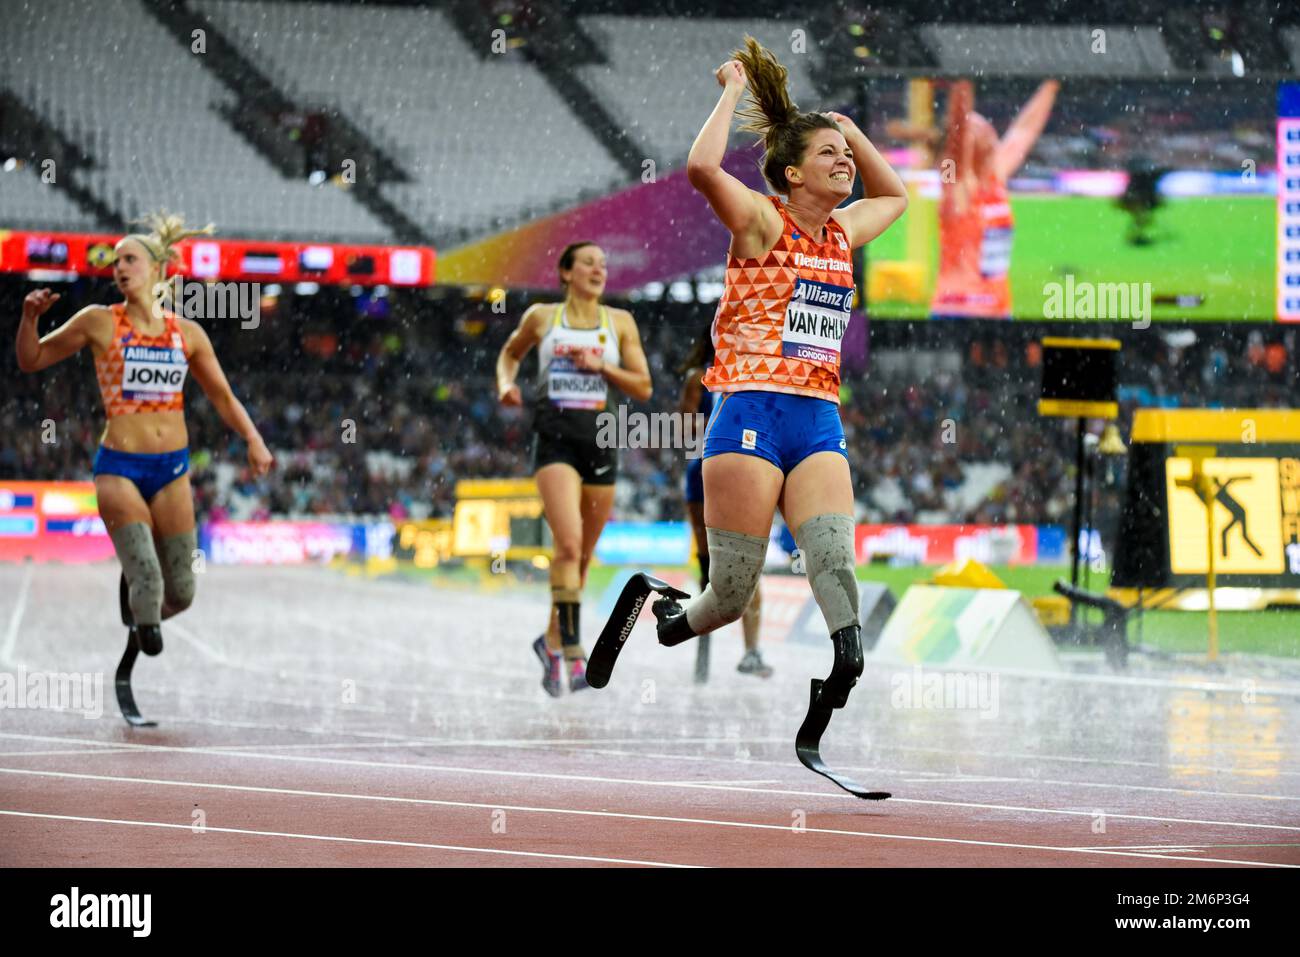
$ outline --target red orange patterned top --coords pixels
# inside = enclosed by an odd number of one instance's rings
[[[783,219],[783,231],[775,246],[761,257],[743,260],[729,254],[724,291],[713,322],[714,362],[702,380],[711,392],[770,391],[839,401],[840,344],[849,319],[855,292],[850,245],[843,227],[832,218],[826,224],[826,242],[820,243],[809,237],[791,220],[780,197],[768,196]]]
[[[142,336],[133,326],[122,303],[110,307],[114,320],[113,336],[106,351],[95,359],[95,369],[107,418],[125,414],[173,411],[183,410],[183,388],[188,369],[188,353],[178,318],[174,313],[165,312],[165,329],[155,337]]]
[[[950,192],[945,194],[939,208],[940,240],[940,267],[931,309],[934,314],[992,318],[1009,318],[1011,313],[1009,270],[1014,224],[1006,185],[991,177],[975,191],[964,211],[958,211],[955,196]]]

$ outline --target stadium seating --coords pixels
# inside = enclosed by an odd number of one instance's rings
[[[161,205],[184,214],[192,221],[215,221],[224,233],[283,238],[307,237],[383,240],[388,229],[343,190],[284,178],[215,111],[218,104],[229,104],[234,98],[194,54],[168,33],[137,0],[99,0],[89,5],[76,0],[42,0],[39,16],[5,17],[4,55],[0,57],[0,80],[65,135],[89,151],[97,166],[80,175],[86,186],[129,218]]]
[[[920,33],[944,70],[956,73],[994,72],[999,74],[1119,76],[1173,72],[1174,67],[1156,26],[1137,27],[1099,24],[1095,26],[1024,26],[1008,27],[968,24],[937,24],[920,27]],[[1093,30],[1104,29],[1105,52],[1094,52]]]
[[[803,109],[832,109],[845,104],[817,104],[809,74],[809,58],[817,55],[815,37],[805,37],[807,53],[792,53],[791,25],[772,20],[690,19],[659,17],[592,16],[581,19],[582,28],[599,42],[609,62],[578,67],[579,76],[605,103],[618,122],[650,150],[660,170],[683,165],[696,135],[716,103],[721,90],[711,75],[742,43],[746,32],[777,53],[790,72],[791,98]],[[743,141],[734,137],[733,146]]]
[[[614,160],[535,68],[515,55],[477,55],[457,33],[446,14],[438,10],[315,3],[295,4],[199,0],[198,7],[295,99],[305,103],[336,105],[392,155],[415,181],[384,184],[381,191],[438,237],[450,232],[479,233],[521,221],[595,189],[608,191],[625,178]],[[483,41],[485,52],[493,40],[485,30]]]
[[[6,172],[0,170],[0,208],[3,212],[3,225],[7,227],[70,230],[95,229],[95,219],[83,212],[69,196],[53,184],[41,182],[39,167],[25,166]]]

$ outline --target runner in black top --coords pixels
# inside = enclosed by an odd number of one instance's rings
[[[594,548],[612,508],[617,467],[617,448],[601,448],[597,441],[598,415],[606,408],[609,385],[642,402],[651,396],[651,379],[634,318],[625,310],[604,307],[598,302],[606,281],[606,257],[600,247],[589,241],[568,245],[559,259],[559,275],[567,293],[562,303],[535,304],[526,311],[497,359],[498,396],[503,405],[522,405],[522,395],[516,381],[521,360],[536,345],[540,353],[533,456],[535,475],[555,547],[550,570],[552,612],[547,632],[532,644],[544,667],[543,688],[554,697],[561,693],[561,661],[568,660],[570,691],[586,688],[585,655],[580,639],[580,595]]]

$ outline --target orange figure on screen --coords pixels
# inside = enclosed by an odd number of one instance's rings
[[[991,121],[974,111],[974,87],[969,79],[952,83],[939,153],[941,192],[938,215],[940,231],[940,266],[931,307],[932,318],[974,318],[1008,319],[1013,315],[1009,277],[1014,223],[1006,182],[1024,162],[1048,121],[1060,83],[1054,80],[1044,81],[1013,121],[1006,134],[999,139]]]

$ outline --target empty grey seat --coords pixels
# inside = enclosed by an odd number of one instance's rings
[[[214,220],[223,233],[288,238],[387,240],[390,231],[352,196],[335,187],[313,187],[304,180],[286,179],[216,113],[218,104],[231,104],[234,97],[188,48],[180,44],[135,0],[41,0],[38,16],[7,17],[0,45],[0,81],[14,90],[63,134],[89,151],[98,168],[84,176],[92,189],[130,218],[162,205],[196,222]]]

